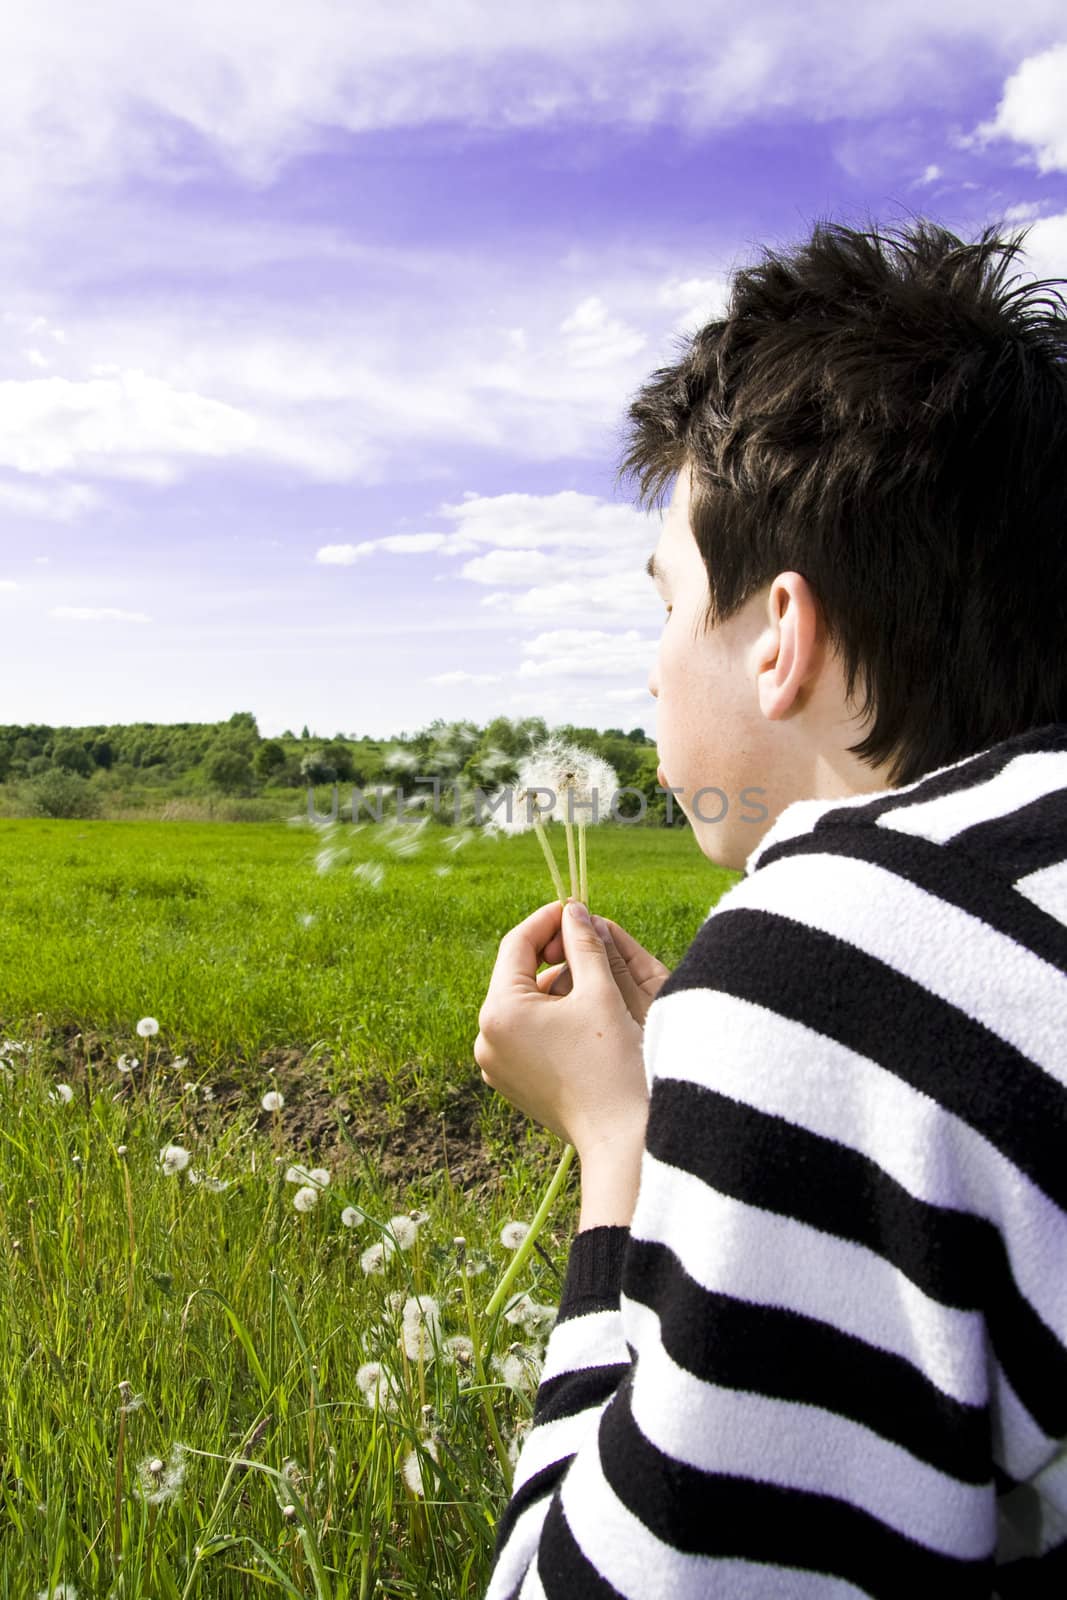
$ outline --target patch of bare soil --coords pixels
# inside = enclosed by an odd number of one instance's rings
[[[157,1092],[176,1101],[185,1098],[184,1118],[203,1135],[231,1117],[254,1115],[257,1128],[269,1138],[276,1114],[261,1109],[260,1098],[268,1086],[278,1089],[285,1099],[279,1116],[285,1151],[339,1171],[367,1169],[388,1184],[415,1185],[446,1172],[454,1188],[467,1191],[495,1188],[501,1172],[501,1144],[525,1142],[529,1128],[527,1118],[500,1100],[472,1071],[471,1080],[447,1090],[440,1110],[415,1094],[398,1102],[398,1086],[371,1075],[339,1093],[327,1086],[335,1067],[321,1052],[311,1055],[292,1048],[274,1048],[232,1069],[203,1073],[192,1056],[176,1061],[167,1050],[149,1051],[149,1072]],[[51,1030],[45,1042],[55,1052],[57,1076],[78,1089],[91,1075],[96,1093],[105,1074],[115,1096],[133,1102],[143,1078],[143,1067],[124,1075],[115,1068],[119,1051],[113,1042],[96,1033],[79,1034],[72,1028]],[[144,1041],[135,1041],[143,1061]]]

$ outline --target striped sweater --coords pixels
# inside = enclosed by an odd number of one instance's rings
[[[1067,1595],[1067,722],[1036,728],[894,791],[789,805],[748,858],[744,876],[720,898],[648,1012],[643,1048],[651,1101],[638,1198],[630,1229],[599,1227],[577,1234],[512,1497],[500,1522],[488,1597],[765,1600]]]

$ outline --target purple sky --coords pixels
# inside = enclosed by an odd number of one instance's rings
[[[398,733],[441,718],[518,715],[656,730],[647,680],[663,609],[643,571],[660,519],[637,512],[611,487],[627,398],[721,302],[729,273],[767,244],[794,241],[818,218],[891,223],[921,212],[968,236],[991,219],[1030,224],[1028,266],[1041,276],[1067,275],[1067,29],[1058,4],[970,5],[966,21],[911,0],[887,8],[783,3],[680,3],[513,8],[453,2],[414,18],[391,6],[307,0],[281,17],[251,0],[189,0],[166,21],[131,0],[110,0],[90,30],[74,0],[6,9],[0,64],[0,630],[4,691],[0,722],[208,721],[251,708],[263,731]]]

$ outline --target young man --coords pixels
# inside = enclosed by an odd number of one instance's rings
[[[649,689],[658,697],[662,778],[676,788],[703,853],[746,874],[714,907],[672,975],[616,924],[547,904],[503,938],[474,1052],[486,1081],[577,1148],[582,1182],[579,1228],[512,1499],[501,1522],[489,1597],[665,1597],[1034,1596],[1067,1592],[1067,647],[1067,319],[1062,301],[1005,283],[1019,245],[987,229],[974,245],[925,222],[892,235],[819,225],[805,244],[736,275],[728,316],[700,331],[675,366],[658,371],[629,408],[634,433],[622,470],[640,477],[642,498],[676,480],[652,568],[669,613]]]

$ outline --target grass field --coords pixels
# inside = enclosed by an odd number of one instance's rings
[[[565,1191],[514,1289],[526,1294],[504,1318],[486,1319],[484,1306],[511,1256],[499,1238],[506,1221],[530,1221],[560,1149],[481,1086],[470,1051],[500,935],[552,894],[536,840],[386,823],[327,832],[270,824],[3,821],[0,848],[6,892],[0,950],[0,1330],[5,1355],[0,1483],[0,1600],[49,1594],[85,1597],[378,1596],[478,1596],[486,1581],[494,1531],[532,1398],[574,1219],[574,1188]],[[688,832],[604,825],[589,834],[592,907],[618,920],[671,967],[733,876],[709,867]],[[160,1032],[140,1039],[135,1023],[156,1017]],[[260,1099],[273,1088],[286,1103],[265,1111]],[[287,1181],[293,1163],[319,1175]]]

